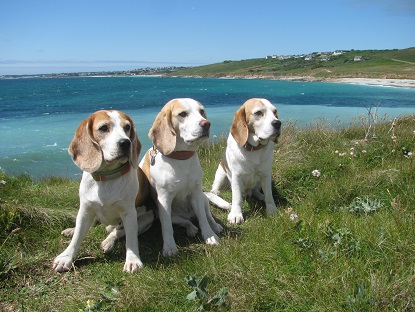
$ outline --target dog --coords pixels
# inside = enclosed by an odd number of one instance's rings
[[[133,120],[125,113],[114,110],[107,111],[102,110],[94,113],[80,123],[68,150],[74,162],[83,172],[79,189],[80,207],[76,219],[76,225],[74,229],[65,230],[67,235],[73,235],[70,243],[66,249],[54,259],[53,268],[58,272],[68,271],[76,257],[82,241],[93,223],[97,220],[104,224],[108,225],[107,230],[111,232],[102,245],[105,252],[109,251],[113,246],[117,238],[126,235],[126,259],[123,271],[133,273],[140,269],[143,265],[139,257],[138,242],[138,225],[136,208],[144,202],[149,195],[149,188],[147,178],[138,166],[138,156],[141,150],[141,144],[137,136]],[[145,224],[140,224],[141,232],[150,226],[154,218],[151,211],[147,212],[141,207],[139,211],[139,216],[145,218]]]
[[[242,212],[242,197],[252,195],[261,200],[265,201],[267,215],[273,215],[276,211],[276,207],[272,193],[272,167],[274,142],[276,143],[281,133],[281,122],[278,118],[277,109],[266,99],[254,98],[246,101],[235,113],[228,138],[225,154],[217,169],[211,191],[205,193],[211,202],[218,207],[225,209],[231,209],[227,219],[229,223],[236,224],[241,224],[244,220]],[[232,196],[232,203],[231,205],[220,197],[220,190],[230,181]],[[259,192],[262,187],[263,193]]]
[[[162,253],[164,257],[174,256],[179,251],[173,236],[173,223],[185,227],[188,236],[195,236],[199,229],[190,221],[192,217],[196,216],[201,230],[202,236],[206,243],[210,245],[215,245],[219,243],[218,235],[223,229],[212,217],[208,200],[202,190],[202,169],[196,151],[196,149],[208,139],[209,135],[210,123],[207,119],[203,106],[198,102],[189,98],[181,98],[169,101],[158,114],[149,132],[149,136],[154,146],[147,151],[140,164],[151,185],[151,194],[158,207],[158,212],[162,230],[163,244]]]

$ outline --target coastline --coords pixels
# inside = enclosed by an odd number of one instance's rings
[[[415,89],[415,79],[384,78],[339,78],[327,77],[301,76],[267,76],[263,75],[255,76],[257,75],[247,76],[229,75],[214,77],[207,75],[177,75],[158,73],[156,74],[107,74],[77,75],[77,76],[68,74],[63,76],[58,75],[24,76],[5,77],[0,76],[0,79],[14,79],[37,78],[87,78],[110,77],[158,77],[181,78],[207,78],[230,79],[247,79],[272,80],[293,81],[316,82],[327,82],[349,84],[372,86],[391,87],[413,89]]]
[[[249,76],[228,76],[212,77],[208,75],[205,76],[201,75],[183,75],[185,76],[177,75],[174,76],[170,75],[160,75],[161,77],[190,78],[207,78],[230,79],[247,79],[270,80],[293,81],[316,82],[326,82],[337,83],[350,84],[371,86],[390,87],[413,89],[415,89],[415,79],[400,79],[396,78],[392,79],[384,78],[334,78],[329,77],[329,78],[309,76],[281,76],[277,77],[273,76],[253,76],[255,75]]]
[[[332,80],[330,81],[341,83],[345,83],[361,85],[378,86],[390,87],[407,88],[415,89],[415,80],[405,79],[387,79],[365,78],[339,78],[337,79],[329,79],[328,81]]]
[[[295,81],[318,82],[328,82],[339,83],[360,85],[375,86],[389,87],[404,88],[415,89],[415,80],[411,79],[401,79],[363,78],[326,78],[307,76],[303,77],[299,76],[286,76],[288,77],[283,77],[273,78],[278,80]],[[268,77],[257,77],[257,79],[268,79]]]

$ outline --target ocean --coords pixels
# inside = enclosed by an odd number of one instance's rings
[[[37,179],[50,176],[60,176],[79,179],[81,172],[73,163],[67,149],[80,122],[96,110],[105,109],[116,109],[126,112],[134,119],[139,138],[143,146],[142,156],[151,145],[147,135],[156,115],[168,100],[180,97],[188,97],[196,99],[204,105],[208,118],[211,122],[211,136],[226,137],[229,132],[235,110],[248,99],[254,97],[264,97],[271,101],[279,110],[279,117],[283,124],[288,122],[303,126],[324,120],[335,126],[340,120],[344,125],[368,111],[367,107],[379,107],[378,114],[389,119],[415,113],[415,90],[375,86],[368,86],[334,83],[244,79],[220,79],[148,77],[101,77],[0,79],[0,169],[10,175],[26,173]]]

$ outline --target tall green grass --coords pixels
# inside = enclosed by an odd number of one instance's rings
[[[415,269],[414,262],[415,240],[415,169],[414,165],[415,137],[415,116],[399,118],[393,130],[391,121],[386,119],[376,127],[376,138],[364,139],[367,130],[356,123],[331,125],[321,121],[299,129],[295,124],[285,125],[280,142],[275,146],[273,174],[274,197],[279,210],[275,217],[267,218],[262,203],[252,199],[244,200],[245,224],[232,226],[226,223],[227,212],[212,207],[213,216],[225,227],[219,246],[206,246],[199,237],[187,238],[183,229],[175,227],[175,236],[180,252],[174,259],[166,259],[161,256],[162,240],[159,221],[155,222],[151,229],[140,237],[140,254],[145,266],[138,274],[128,275],[122,272],[125,254],[124,241],[120,242],[110,255],[104,255],[98,246],[105,236],[104,226],[94,226],[83,243],[73,270],[61,275],[51,269],[52,259],[68,245],[70,239],[60,236],[60,230],[73,225],[78,205],[78,181],[56,178],[35,181],[25,175],[12,178],[0,172],[0,306],[5,311],[185,311],[202,310],[261,311],[413,311],[415,307]],[[213,145],[198,152],[204,169],[203,188],[209,191],[219,161],[225,149],[225,138],[212,138]],[[230,191],[225,191],[223,197],[230,201]],[[313,170],[319,170],[320,176],[312,175]]]

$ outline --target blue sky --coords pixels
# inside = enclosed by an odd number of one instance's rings
[[[26,74],[105,70],[124,70],[150,66],[162,66],[179,65],[192,66],[234,60],[264,57],[270,55],[302,54],[312,52],[357,49],[401,49],[415,46],[415,0],[295,0],[287,1],[265,0],[248,1],[220,0],[70,0],[0,0],[0,74]]]

